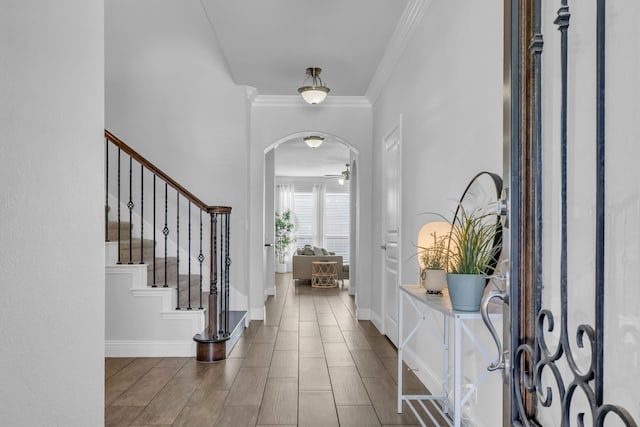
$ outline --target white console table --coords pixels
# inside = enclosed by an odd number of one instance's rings
[[[448,296],[426,294],[424,289],[417,285],[401,285],[400,290],[398,321],[399,328],[397,412],[402,414],[402,402],[405,401],[422,426],[427,426],[414,406],[413,402],[417,403],[429,417],[435,425],[440,425],[434,416],[433,411],[437,412],[446,421],[448,426],[461,427],[462,406],[467,402],[483,379],[490,373],[486,370],[481,372],[463,397],[462,390],[463,367],[461,355],[463,332],[489,365],[492,361],[491,356],[485,350],[469,327],[467,323],[474,321],[482,321],[480,312],[466,312],[453,310]],[[405,346],[423,324],[428,326],[444,352],[443,381],[441,394],[419,395],[406,395],[402,393],[403,351]],[[404,336],[404,319],[405,301],[414,308],[419,317],[412,329]],[[450,403],[449,377],[450,371],[449,319],[453,319],[453,409]],[[489,309],[490,318],[494,320],[502,317],[502,306],[498,304],[490,304]],[[441,320],[433,318],[435,313],[442,313],[443,331],[442,335],[434,325]],[[430,401],[432,405],[425,405],[425,401]]]

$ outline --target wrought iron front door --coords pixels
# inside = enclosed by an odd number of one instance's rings
[[[508,176],[510,265],[511,286],[505,291],[505,313],[510,321],[504,323],[505,425],[578,426],[637,426],[640,419],[640,167],[640,84],[637,77],[640,71],[640,2],[634,0],[505,0],[505,172]]]

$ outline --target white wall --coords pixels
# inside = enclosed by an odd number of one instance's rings
[[[107,128],[207,204],[231,206],[231,256],[232,260],[231,285],[240,293],[242,301],[231,301],[235,308],[246,308],[248,291],[246,254],[248,178],[248,117],[246,89],[233,83],[200,1],[142,0],[133,2],[124,0],[109,0],[105,6],[106,120]]]
[[[358,152],[360,184],[358,191],[362,206],[371,206],[371,109],[369,105],[360,101],[329,99],[322,104],[315,106],[307,105],[299,97],[291,98],[287,97],[275,98],[275,102],[262,102],[259,98],[252,108],[250,167],[251,176],[250,181],[251,192],[249,209],[251,234],[249,247],[250,265],[249,280],[252,284],[251,299],[251,318],[260,318],[264,296],[259,280],[262,276],[262,235],[261,230],[263,222],[263,204],[262,183],[264,179],[264,159],[265,151],[278,141],[291,135],[301,132],[313,131],[322,134],[334,135],[347,142]],[[371,240],[368,231],[371,227],[371,210],[363,207],[359,220],[362,232],[357,243],[360,247],[359,256],[358,283],[370,283],[371,279],[370,263],[371,249]],[[369,287],[358,287],[357,301],[360,318],[368,318],[371,301]]]
[[[624,406],[634,418],[636,423],[640,423],[640,394],[636,389],[640,380],[640,288],[638,281],[640,273],[640,170],[637,166],[640,155],[640,102],[640,82],[637,77],[640,72],[640,3],[632,0],[607,2],[606,61],[606,217],[605,335],[604,362],[605,375],[604,388],[604,402]],[[582,141],[575,138],[576,149],[581,151]],[[586,20],[586,25],[593,21]]]
[[[380,95],[373,106],[373,171],[382,167],[382,139],[402,117],[402,204],[401,231],[402,245],[401,282],[417,283],[419,266],[414,255],[419,229],[424,223],[434,219],[419,213],[431,211],[451,217],[457,200],[469,181],[478,171],[486,170],[502,174],[502,2],[477,2],[469,0],[455,2],[432,1],[421,23]],[[473,414],[475,425],[495,426],[501,423],[499,380],[483,389],[486,397],[484,408]],[[376,249],[382,242],[381,216],[383,199],[381,175],[374,174],[372,245]],[[413,351],[435,372],[441,365],[441,358],[430,349],[430,335],[425,331],[413,346]],[[373,271],[372,317],[382,319],[382,270]],[[382,252],[374,249],[372,266],[383,266]]]
[[[0,6],[0,54],[2,61],[0,76],[0,183],[0,267],[2,286],[0,302],[0,419],[3,425],[23,426],[35,425],[76,426],[104,424],[104,199],[102,130],[104,126],[103,59],[103,1],[4,1]]]

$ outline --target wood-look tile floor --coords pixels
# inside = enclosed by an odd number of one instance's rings
[[[195,362],[195,358],[106,358],[105,363],[105,426],[112,426],[281,426],[352,426],[419,425],[406,405],[401,416],[396,413],[397,352],[394,346],[368,321],[356,321],[354,301],[345,288],[316,289],[305,283],[294,284],[290,274],[277,274],[277,295],[267,300],[265,321],[252,321],[227,360],[209,364]],[[414,375],[405,370],[404,380],[405,392],[415,394],[427,392]]]

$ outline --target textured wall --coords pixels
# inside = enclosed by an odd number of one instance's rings
[[[0,299],[0,423],[9,426],[96,426],[104,423],[104,236],[103,129],[104,125],[103,62],[103,1],[3,1],[0,7],[0,55],[3,59],[0,75],[0,277],[2,292]]]
[[[138,1],[110,0],[105,7],[105,85],[106,109],[105,120],[107,128],[207,204],[231,206],[231,257],[233,261],[230,285],[240,293],[231,303],[236,308],[246,308],[248,296],[246,242],[248,114],[246,108],[246,89],[234,83],[227,69],[226,63],[203,9],[199,1],[143,0]]]

